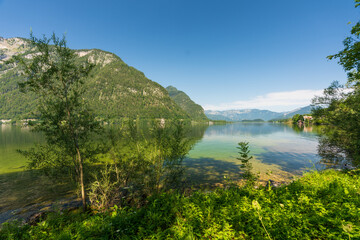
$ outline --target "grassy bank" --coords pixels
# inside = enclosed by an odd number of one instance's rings
[[[247,187],[241,188],[231,187],[210,192],[196,192],[189,196],[185,196],[177,193],[166,193],[150,198],[147,204],[141,208],[126,207],[122,208],[113,208],[109,213],[81,213],[77,212],[57,213],[50,214],[46,219],[33,226],[28,225],[22,226],[15,224],[4,224],[0,234],[0,239],[168,239],[333,239],[360,239],[360,176],[355,173],[344,173],[332,170],[321,172],[312,172],[286,186],[277,188],[261,187],[257,189]]]

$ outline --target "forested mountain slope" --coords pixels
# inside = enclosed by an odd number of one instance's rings
[[[79,57],[77,61],[89,61],[96,64],[85,84],[86,90],[86,99],[98,117],[105,119],[117,119],[125,117],[130,118],[177,118],[186,119],[190,116],[178,106],[170,97],[166,89],[157,83],[146,78],[144,74],[136,69],[127,65],[117,56],[111,53],[96,49],[90,50],[75,50]],[[20,92],[17,83],[25,79],[20,74],[20,70],[17,66],[11,65],[5,65],[5,61],[15,54],[24,54],[25,58],[30,58],[37,53],[30,50],[27,39],[17,38],[10,38],[8,39],[0,38],[0,119],[19,119],[36,117],[36,98],[34,94],[28,93],[25,94]]]
[[[174,87],[169,85],[166,89],[168,92],[170,96],[193,120],[208,120],[204,112],[204,109],[199,105],[192,101],[188,95],[182,91],[180,91]]]

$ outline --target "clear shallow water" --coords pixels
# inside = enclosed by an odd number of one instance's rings
[[[318,143],[317,136],[315,129],[307,128],[301,130],[282,124],[260,123],[234,123],[236,124],[218,125],[214,125],[207,127],[200,125],[192,127],[191,132],[193,136],[199,139],[184,162],[189,168],[189,176],[200,181],[205,181],[219,179],[229,175],[237,176],[239,172],[237,156],[237,143],[241,141],[245,141],[249,142],[251,153],[255,158],[252,160],[255,171],[259,171],[264,177],[268,171],[272,171],[272,178],[287,179],[294,175],[299,175],[305,170],[315,165],[317,169],[324,167],[319,163],[320,158],[317,154],[317,147]],[[28,149],[36,143],[42,142],[44,140],[39,133],[31,132],[29,128],[21,128],[17,126],[5,125],[0,125],[0,174],[3,173],[21,171],[26,164],[26,159],[15,150],[20,149]]]
[[[24,166],[26,165],[26,159],[16,151],[19,149],[23,150],[28,149],[36,143],[43,142],[44,140],[41,134],[35,133],[30,130],[30,128],[26,127],[21,128],[21,127],[9,125],[0,125],[0,174],[5,173],[15,172],[24,170]]]
[[[249,142],[251,153],[254,157],[252,161],[255,172],[260,172],[263,179],[289,180],[293,175],[298,176],[308,169],[314,167],[318,169],[325,167],[319,162],[320,158],[317,154],[318,139],[315,129],[311,128],[300,129],[281,124],[263,123],[233,123],[235,124],[209,126],[206,130],[202,138],[189,153],[185,162],[188,166],[193,167],[193,174],[197,174],[196,167],[203,174],[213,175],[213,180],[229,175],[236,176],[239,171],[238,169],[239,161],[235,159],[238,155],[236,147],[238,142],[243,141]]]

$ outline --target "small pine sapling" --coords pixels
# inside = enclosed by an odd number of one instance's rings
[[[253,169],[252,165],[250,161],[253,157],[254,156],[250,156],[249,143],[247,142],[239,142],[238,145],[237,149],[239,149],[239,157],[236,158],[241,161],[240,169],[244,171],[243,172],[242,177],[249,183],[255,183],[255,182],[258,178],[259,177],[252,173],[252,169]]]

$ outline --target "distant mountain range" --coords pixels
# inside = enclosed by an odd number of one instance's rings
[[[285,112],[275,112],[267,110],[252,109],[238,110],[228,110],[220,111],[210,110],[206,110],[205,113],[208,118],[212,120],[216,120],[237,121],[248,120],[261,119],[266,121],[278,119],[286,119],[291,117],[296,114],[308,114],[311,112],[312,106],[308,106],[300,108],[291,111]]]

